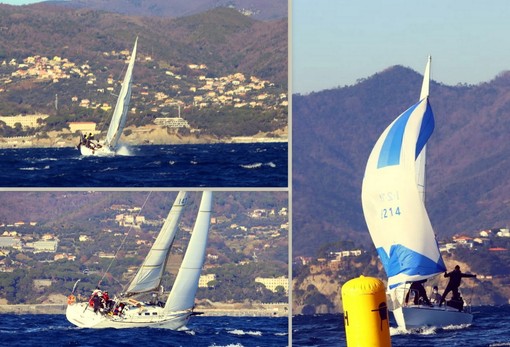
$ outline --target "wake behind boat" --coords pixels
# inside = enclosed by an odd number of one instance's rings
[[[473,317],[464,306],[462,299],[456,301],[452,300],[442,307],[429,304],[427,299],[422,303],[409,300],[409,295],[419,295],[410,288],[413,283],[423,282],[446,271],[446,267],[440,253],[436,238],[425,208],[425,180],[426,144],[434,129],[434,116],[429,102],[430,56],[426,68],[419,102],[412,106],[393,121],[385,130],[377,141],[368,159],[362,186],[362,200],[363,210],[367,225],[388,278],[388,289],[391,299],[395,318],[399,327],[405,329],[429,326],[442,327],[450,325],[471,324]]]
[[[124,129],[131,96],[132,78],[133,69],[136,57],[137,45],[138,38],[136,38],[125,76],[122,85],[117,101],[112,117],[105,140],[101,142],[93,138],[92,134],[86,135],[87,134],[82,135],[79,145],[77,146],[83,156],[110,156],[115,155],[118,148],[118,141]]]
[[[187,193],[183,192],[179,193],[165,222],[149,253],[125,292],[117,300],[110,300],[97,290],[93,294],[89,302],[76,303],[74,294],[69,295],[66,317],[74,325],[84,328],[128,328],[145,327],[162,328],[174,330],[184,329],[191,316],[198,313],[193,312],[195,296],[198,289],[198,283],[202,267],[204,263],[210,220],[212,201],[212,192],[207,191],[203,193],[196,222],[184,257],[172,288],[166,302],[161,301],[163,293],[160,285],[168,257],[187,198]],[[152,293],[152,299],[148,302],[139,301],[136,297],[146,293]],[[105,302],[100,306],[101,296]]]

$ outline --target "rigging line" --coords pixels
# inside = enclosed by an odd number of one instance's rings
[[[111,267],[117,258],[117,256],[119,252],[124,245],[128,236],[133,228],[132,224],[116,251],[114,257],[108,266],[101,279],[98,283],[98,287],[100,285],[104,278],[105,278]],[[137,218],[141,214],[148,200],[152,193],[152,191],[150,191],[145,200],[140,210],[136,216]]]

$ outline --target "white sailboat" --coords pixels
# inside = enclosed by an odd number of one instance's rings
[[[395,119],[385,130],[377,141],[368,159],[362,186],[362,203],[365,219],[373,241],[388,277],[388,289],[392,302],[394,315],[399,327],[406,329],[428,326],[442,327],[449,325],[471,324],[473,317],[465,308],[454,308],[447,305],[441,307],[422,304],[406,303],[406,297],[412,282],[426,280],[443,273],[446,268],[440,253],[433,229],[425,208],[425,178],[426,144],[434,129],[434,116],[429,102],[430,56],[426,68],[419,102],[412,106]]]
[[[74,325],[84,328],[127,328],[146,327],[163,328],[175,330],[184,329],[193,313],[195,296],[198,289],[198,282],[205,258],[205,253],[209,228],[212,202],[212,192],[204,191],[202,197],[198,214],[187,249],[171,291],[165,303],[159,302],[159,297],[151,303],[142,302],[134,299],[136,295],[144,293],[158,293],[171,246],[176,234],[178,223],[188,195],[184,192],[179,193],[165,222],[158,236],[138,272],[127,288],[108,313],[99,311],[95,313],[93,307],[87,302],[76,303],[73,295],[69,295],[66,317]]]
[[[101,142],[97,140],[86,138],[86,135],[82,135],[81,141],[78,147],[82,155],[87,156],[108,156],[115,155],[117,148],[119,139],[122,134],[126,121],[131,95],[132,79],[133,69],[136,57],[137,47],[137,42],[138,38],[136,38],[126,72],[112,117],[105,140]]]

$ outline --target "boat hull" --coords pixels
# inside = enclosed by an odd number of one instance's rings
[[[66,318],[73,324],[81,328],[91,328],[95,329],[110,328],[120,329],[127,328],[138,328],[143,327],[168,329],[173,330],[180,330],[185,329],[190,317],[192,314],[192,310],[165,313],[163,308],[158,306],[126,307],[122,316],[103,314],[99,312],[95,313],[92,307],[87,303],[75,303],[67,306],[66,313]]]
[[[400,307],[392,311],[399,328],[408,329],[420,328],[429,326],[440,327],[455,325],[468,325],[472,323],[473,317],[471,313],[459,311],[448,307],[433,307],[423,306],[412,306]]]
[[[114,151],[109,148],[105,146],[97,149],[92,149],[86,146],[80,144],[79,148],[82,156],[113,156],[115,155],[115,151]]]

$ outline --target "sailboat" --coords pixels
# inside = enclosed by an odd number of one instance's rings
[[[88,302],[77,303],[73,293],[68,298],[66,317],[71,323],[82,328],[130,328],[143,327],[164,328],[174,330],[185,329],[190,317],[197,313],[193,313],[195,296],[197,291],[200,274],[204,263],[210,220],[212,200],[212,192],[206,190],[202,195],[198,214],[188,246],[174,283],[166,302],[161,301],[163,294],[160,286],[168,257],[187,198],[187,192],[180,191],[163,226],[147,256],[133,279],[129,284],[126,291],[112,304],[110,310],[100,310],[94,313],[94,307]],[[149,302],[137,301],[136,296],[144,294],[152,293],[154,299]]]
[[[137,42],[138,38],[136,38],[127,69],[118,98],[107,133],[106,138],[103,142],[93,139],[87,138],[86,135],[82,135],[81,140],[78,147],[82,155],[87,156],[110,156],[115,155],[117,148],[119,139],[125,126],[131,95],[132,79],[133,69],[136,57],[137,47]]]
[[[368,159],[362,186],[362,205],[365,218],[370,234],[388,278],[388,290],[392,303],[394,316],[400,328],[409,329],[427,326],[443,327],[449,325],[471,324],[473,317],[466,307],[454,308],[447,305],[441,307],[429,305],[425,303],[416,305],[406,301],[412,283],[429,279],[446,271],[446,267],[442,258],[435,235],[425,207],[425,182],[426,144],[434,129],[434,116],[429,101],[429,86],[431,57],[427,62],[419,101],[401,114],[387,127],[377,141]]]

